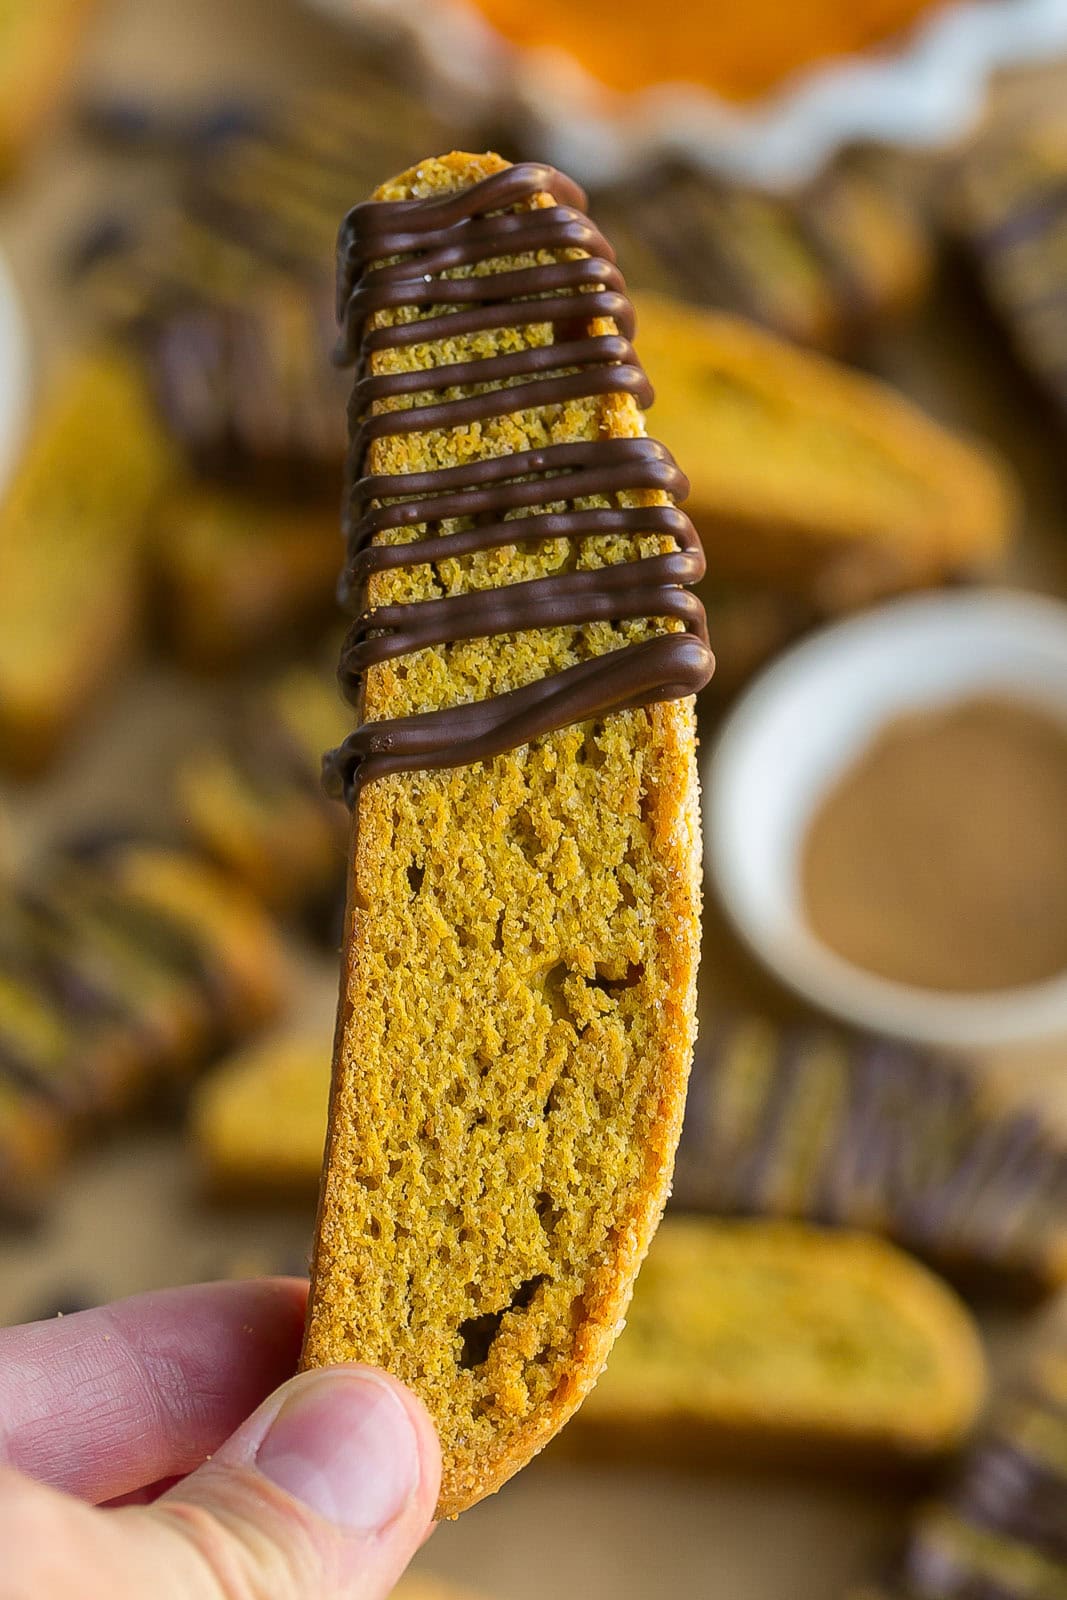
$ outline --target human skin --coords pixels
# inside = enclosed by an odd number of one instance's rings
[[[440,1472],[438,1445],[429,1418],[417,1398],[384,1373],[354,1364],[292,1377],[299,1355],[307,1285],[299,1280],[272,1279],[161,1291],[58,1319],[0,1331],[0,1600],[145,1600],[383,1600],[430,1529]]]

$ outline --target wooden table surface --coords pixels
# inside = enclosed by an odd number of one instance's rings
[[[493,1600],[533,1600],[580,1594],[586,1600],[831,1600],[892,1548],[906,1504],[883,1489],[729,1475],[687,1476],[622,1467],[578,1468],[552,1449],[494,1499],[438,1532],[418,1561],[424,1568],[471,1583]],[[153,1129],[125,1133],[83,1157],[64,1180],[47,1221],[32,1234],[0,1234],[0,1323],[38,1314],[57,1301],[102,1299],[150,1287],[306,1259],[311,1219],[304,1211],[228,1211],[209,1207],[199,1198],[195,1164],[179,1133]],[[346,49],[335,29],[285,0],[117,0],[103,5],[82,70],[82,84],[179,98],[345,81]],[[886,338],[871,354],[872,363],[944,417],[992,437],[1018,468],[1027,489],[1027,534],[1005,580],[1067,594],[1067,489],[1028,392],[983,336],[970,301],[950,280],[919,327]],[[197,690],[168,665],[146,660],[119,690],[54,775],[34,788],[0,790],[16,854],[29,853],[58,829],[98,819],[167,818],[174,757],[221,721],[225,690]],[[115,168],[61,123],[0,202],[0,235],[27,302],[39,380],[43,382],[80,330],[58,280],[57,251],[75,219],[91,215],[93,196],[116,197]],[[703,1009],[727,999],[781,1007],[786,1003],[740,954],[710,906],[702,981]],[[989,1064],[1024,1094],[1039,1094],[1067,1120],[1067,1096],[1059,1046]],[[335,974],[305,954],[300,1018],[329,1016]],[[1009,1343],[1016,1325],[1008,1318],[994,1333]]]

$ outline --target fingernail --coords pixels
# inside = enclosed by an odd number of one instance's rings
[[[256,1454],[257,1467],[270,1481],[337,1526],[365,1534],[382,1532],[401,1514],[417,1490],[419,1478],[419,1450],[414,1425],[401,1400],[386,1383],[368,1372],[349,1372],[309,1377],[285,1400]]]

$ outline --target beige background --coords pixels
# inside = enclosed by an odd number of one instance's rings
[[[735,1477],[688,1477],[628,1468],[578,1469],[549,1453],[499,1496],[438,1533],[419,1562],[505,1600],[576,1594],[596,1600],[681,1596],[713,1600],[828,1600],[890,1549],[905,1505],[882,1490]],[[238,1213],[209,1209],[198,1196],[195,1164],[177,1135],[147,1129],[86,1155],[63,1182],[53,1214],[35,1235],[0,1235],[0,1322],[33,1315],[58,1298],[94,1299],[233,1270],[253,1272],[306,1258],[310,1218],[301,1212]],[[83,82],[163,96],[303,84],[344,81],[346,53],[335,29],[281,0],[116,0],[103,6],[82,73]],[[14,854],[26,856],[56,828],[87,820],[166,813],[172,755],[223,715],[224,690],[193,696],[181,676],[154,662],[121,688],[57,774],[38,789],[0,792]],[[981,346],[972,310],[949,286],[923,330],[887,339],[877,362],[936,410],[995,437],[1023,471],[1030,498],[1030,529],[1018,572],[1040,587],[1067,591],[1067,533],[1060,528],[1067,489],[1056,477],[1054,454],[1014,373]],[[0,205],[0,238],[11,257],[30,312],[40,382],[78,331],[57,277],[57,245],[100,196],[109,204],[141,180],[89,152],[61,122]],[[721,995],[782,1003],[738,955],[710,914],[703,982],[705,1008]],[[1064,1104],[1058,1048],[998,1064],[1018,1088]],[[328,1018],[332,1005],[333,973],[308,960],[300,1014]],[[1015,1327],[1008,1318],[998,1330],[998,1343],[1009,1341]]]

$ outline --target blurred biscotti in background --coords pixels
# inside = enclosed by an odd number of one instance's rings
[[[329,91],[298,94],[275,106],[250,106],[230,117],[190,117],[186,129],[163,124],[161,143],[178,164],[163,176],[162,199],[146,216],[95,218],[75,247],[76,281],[106,325],[132,335],[145,360],[161,410],[197,470],[214,477],[282,488],[336,506],[345,447],[344,410],[348,385],[329,361],[334,335],[332,271],[337,222],[356,197],[368,192],[382,171],[402,169],[422,151],[449,142],[431,110],[416,96],[369,65],[355,70],[347,95]],[[96,108],[94,123],[138,153],[151,146],[160,119],[151,107],[127,107],[109,120],[106,106]]]
[[[339,545],[335,511],[318,504],[232,491],[209,484],[189,484],[167,498],[158,511],[152,544],[152,564],[162,625],[176,656],[186,665],[206,672],[224,668],[263,651],[275,652],[299,640],[301,630],[329,614],[334,595]]]
[[[54,112],[71,71],[88,22],[98,7],[98,0],[6,0],[0,15],[0,179],[13,174],[39,131]]]
[[[342,701],[333,677],[307,666],[294,666],[272,683],[249,694],[231,736],[190,752],[177,773],[178,797],[190,838],[277,912],[329,912],[343,903],[348,824],[347,808],[324,792],[321,780],[322,753],[336,746],[351,728],[351,712]]]
[[[191,1110],[190,1128],[204,1176],[212,1191],[223,1196],[254,1199],[314,1196],[322,1161],[326,1130],[333,1040],[332,1029],[273,1034],[227,1057],[197,1088]]]
[[[1063,289],[1067,267],[1067,113],[1061,96],[1041,100],[1024,111],[997,121],[953,172],[944,196],[947,215],[971,257],[988,300],[1023,365],[1043,389],[1062,424],[1067,424],[1067,314]]]
[[[975,1069],[917,1048],[824,1026],[782,1026],[752,1014],[714,1024],[698,1040],[676,1170],[672,1204],[686,1210],[789,1217],[880,1232],[984,1292],[1044,1295],[1067,1281],[1067,1143],[1037,1110],[1004,1106]]]
[[[687,507],[709,548],[713,575],[737,577],[816,597],[828,609],[863,603],[883,594],[983,573],[1006,552],[1019,512],[1017,487],[1008,469],[982,448],[952,434],[887,385],[786,343],[738,318],[694,309],[662,296],[644,295],[636,298],[640,347],[656,379],[655,428],[677,459],[686,462],[691,486]]]
[[[871,330],[914,309],[929,286],[932,266],[931,242],[916,206],[886,180],[854,163],[837,166],[802,193],[784,196],[732,184],[710,174],[679,166],[592,195],[591,211],[614,241],[620,265],[632,290],[664,292],[699,305],[742,315],[789,340],[838,353],[848,349]]]
[[[919,1512],[888,1587],[872,1586],[855,1591],[852,1600],[1028,1600],[1059,1600],[1067,1591],[1067,1341],[1062,1307],[1038,1333],[1028,1365],[1008,1382],[993,1404],[988,1421],[961,1461],[953,1481],[942,1498]]]
[[[102,350],[84,356],[59,375],[32,432],[15,477],[0,502],[0,767],[21,775],[40,771],[126,660],[137,635],[141,606],[143,568],[153,510],[173,472],[173,457],[152,412],[141,374],[124,355]]]
[[[197,856],[136,839],[95,840],[39,863],[33,878],[9,879],[0,884],[0,1053],[4,1091],[0,1098],[0,1207],[22,1211],[31,1207],[55,1177],[62,1152],[90,1129],[144,1104],[163,1084],[183,1081],[221,1049],[259,1028],[279,1012],[288,992],[288,963],[274,929],[256,903]]]
[[[856,1233],[830,1232],[795,1223],[667,1218],[651,1248],[621,1334],[597,1387],[578,1416],[577,1439],[606,1452],[696,1461],[886,1469],[927,1465],[954,1450],[970,1431],[986,1396],[985,1365],[977,1330],[961,1302],[929,1272],[882,1240]]]

